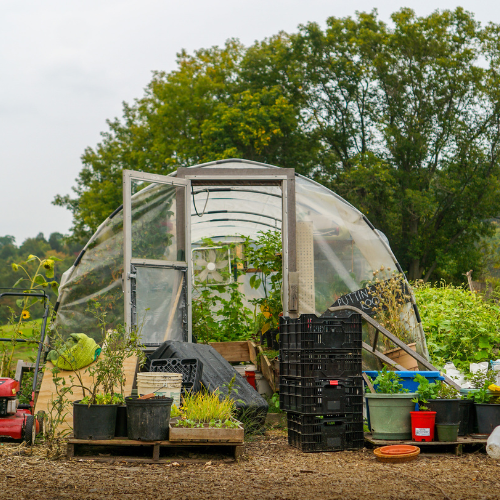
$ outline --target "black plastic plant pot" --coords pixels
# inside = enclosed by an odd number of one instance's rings
[[[127,417],[127,430],[128,438],[132,440],[154,441],[167,440],[169,432],[170,411],[174,399],[166,397],[162,398],[142,399],[135,397],[126,397]]]
[[[496,426],[500,425],[500,404],[481,404],[475,403],[476,414],[478,434],[489,435],[494,430]]]
[[[76,400],[73,405],[73,430],[75,439],[84,439],[103,440],[112,439],[115,435],[117,412],[118,405],[93,405],[83,404]]]
[[[116,424],[115,437],[127,437],[127,410],[126,405],[120,405],[117,409],[117,415]]]
[[[459,410],[459,415],[460,421],[458,435],[461,436],[465,436],[470,434],[474,432],[474,423],[475,419],[474,406],[474,401],[466,399],[460,401]]]
[[[425,404],[429,409],[431,411],[436,411],[436,424],[458,424],[460,421],[460,406],[461,400],[457,398],[458,399],[435,399],[429,400]]]

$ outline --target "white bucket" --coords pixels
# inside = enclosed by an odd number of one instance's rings
[[[152,393],[159,395],[173,398],[173,402],[179,409],[180,403],[180,398],[182,383],[182,374],[174,373],[150,372],[146,373],[137,373],[137,388],[139,396]]]

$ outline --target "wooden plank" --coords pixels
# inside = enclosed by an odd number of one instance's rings
[[[158,445],[161,447],[187,447],[197,446],[201,445],[198,443],[179,441],[151,441],[129,440],[126,438],[116,438],[109,440],[83,440],[71,438],[68,439],[68,443],[73,445],[98,446],[107,446],[111,447],[120,446],[153,446]],[[200,444],[204,446],[234,446],[239,443],[231,442],[212,442],[208,441]]]
[[[171,465],[174,463],[181,465],[203,465],[210,461],[212,465],[219,464],[234,464],[238,461],[234,457],[234,450],[231,450],[233,457],[222,459],[207,458],[203,459],[186,459],[173,457],[167,458],[160,458],[159,460],[155,460],[152,458],[138,457],[122,456],[116,455],[105,457],[97,455],[87,455],[77,456],[78,461],[91,461],[97,463],[104,463],[113,464],[117,463],[146,464],[160,464]]]
[[[248,341],[238,341],[236,342],[218,342],[210,343],[210,345],[229,362],[247,362],[251,361],[249,352]]]
[[[260,359],[259,357],[260,365],[260,370],[265,379],[267,380],[273,392],[276,392],[280,389],[275,386],[277,385],[275,381],[274,372],[273,368],[269,360],[266,356],[261,346],[258,346],[258,350],[260,354]]]
[[[257,366],[257,355],[258,353],[257,346],[254,342],[250,341],[248,341],[248,346],[249,352],[250,362],[256,366]]]
[[[375,393],[374,387],[369,378],[365,372],[364,373],[363,371],[362,376],[369,389],[371,393]]]
[[[53,382],[52,371],[53,366],[50,362],[46,362],[44,369],[44,374],[35,407],[35,412],[41,411],[50,412],[51,404],[51,398],[55,397],[56,388]],[[124,365],[126,380],[124,391],[124,396],[130,396],[132,391],[137,365],[137,357],[133,356],[125,360]],[[80,374],[83,384],[87,386],[91,384],[91,378],[86,371],[87,367],[74,371],[61,370],[58,376],[64,378],[67,387],[72,385],[71,378],[73,378],[73,384],[80,384],[76,375]],[[58,432],[67,432],[72,429],[73,423],[72,405],[68,405],[67,412],[64,420],[58,428]],[[80,387],[75,387],[72,394],[68,392],[67,397],[68,401],[72,403],[83,398],[83,391]]]
[[[486,444],[487,439],[472,438],[468,436],[459,436],[457,440],[452,442],[438,441],[424,441],[402,440],[385,440],[375,439],[369,434],[365,434],[365,441],[371,444],[379,446],[393,445],[395,444],[399,445],[399,444],[419,446],[431,446],[457,445],[472,444],[477,444],[479,445]]]

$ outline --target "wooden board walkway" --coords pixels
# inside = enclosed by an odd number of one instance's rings
[[[410,440],[386,440],[374,439],[371,434],[365,434],[365,443],[369,444],[372,448],[383,446],[396,445],[401,445],[399,444],[418,446],[422,452],[436,451],[436,448],[440,447],[444,448],[453,449],[456,455],[458,456],[462,455],[466,446],[471,446],[477,449],[479,446],[486,446],[487,438],[479,438],[467,436],[459,436],[457,441],[449,442],[434,441],[428,442],[418,442]]]
[[[44,374],[35,407],[35,412],[41,411],[50,412],[52,397],[55,397],[55,392],[56,388],[53,382],[52,371],[53,366],[50,362],[46,362],[44,369]],[[126,380],[124,395],[129,397],[131,394],[137,367],[137,357],[130,357],[124,361],[124,368]],[[71,378],[75,378],[73,383],[78,384],[76,373],[81,374],[82,380],[84,385],[90,384],[91,380],[90,376],[85,372],[88,366],[77,371],[71,371],[61,370],[58,376],[64,378],[67,387],[71,385]],[[67,432],[71,430],[73,426],[73,422],[72,405],[68,405],[68,407],[64,422],[59,425],[58,432]],[[83,394],[82,389],[74,387],[73,394],[68,393],[67,398],[71,403],[83,398]]]
[[[116,438],[109,440],[85,440],[70,438],[67,445],[67,458],[78,458],[86,460],[93,460],[102,458],[102,454],[101,450],[105,450],[106,454],[110,454],[120,448],[127,448],[129,452],[131,448],[138,447],[147,447],[151,448],[151,454],[148,458],[138,457],[123,457],[119,455],[105,459],[108,460],[128,460],[142,462],[170,462],[174,459],[160,459],[160,450],[163,448],[175,448],[195,452],[204,447],[221,447],[231,454],[234,460],[238,460],[243,453],[244,447],[243,443],[225,442],[205,442],[201,443],[162,441],[149,441],[131,440],[124,438]],[[95,455],[90,455],[84,454],[85,449],[90,449],[95,448]]]

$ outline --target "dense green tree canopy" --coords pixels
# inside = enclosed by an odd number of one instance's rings
[[[222,48],[203,49],[192,55],[181,52],[176,70],[168,74],[156,72],[143,97],[131,105],[124,105],[123,119],[111,121],[101,143],[83,153],[83,168],[77,180],[76,197],[58,197],[56,202],[74,211],[74,237],[87,237],[121,202],[121,170],[126,168],[166,174],[181,166],[230,157],[242,157],[290,168],[319,180],[363,211],[388,237],[398,259],[411,278],[447,277],[460,280],[464,271],[482,266],[478,239],[492,234],[491,218],[499,213],[500,65],[500,29],[497,25],[480,26],[469,13],[460,8],[420,17],[407,8],[392,14],[391,24],[382,23],[375,12],[357,14],[356,18],[328,18],[325,30],[313,23],[301,26],[296,34],[281,33],[247,48],[232,39]]]

